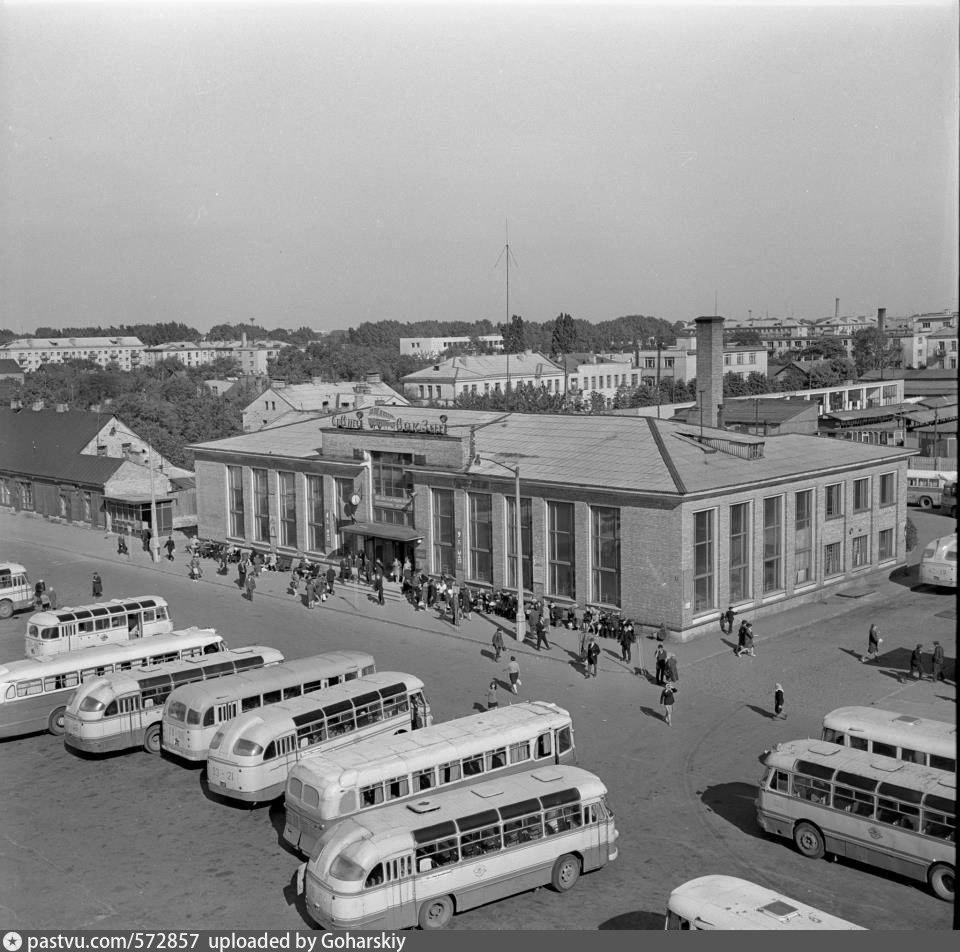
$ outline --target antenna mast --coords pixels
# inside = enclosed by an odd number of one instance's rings
[[[505,224],[505,245],[500,254],[495,265],[495,267],[499,264],[500,260],[506,258],[506,322],[509,326],[511,319],[509,300],[509,292],[510,262],[512,255],[509,244],[509,240],[508,221]]]

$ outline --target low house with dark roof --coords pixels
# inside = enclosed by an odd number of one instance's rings
[[[0,507],[35,513],[44,517],[127,533],[137,533],[151,524],[151,503],[155,500],[157,513],[156,531],[162,533],[196,524],[195,487],[175,484],[175,480],[190,480],[193,474],[171,464],[113,415],[62,408],[56,410],[34,409],[0,409]]]
[[[25,373],[18,361],[8,358],[2,358],[0,361],[0,381],[12,381],[18,385],[22,385],[25,379]]]
[[[773,436],[789,434],[817,435],[819,405],[809,400],[796,398],[788,399],[773,397],[730,398],[723,403],[722,425],[729,429],[761,436]],[[681,410],[672,418],[676,421],[692,424],[698,423],[698,412],[695,406]]]

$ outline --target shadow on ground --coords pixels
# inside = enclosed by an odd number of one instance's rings
[[[700,794],[702,802],[709,810],[750,836],[762,839],[764,835],[756,822],[756,807],[757,785],[740,782],[731,782],[707,787]]]
[[[613,917],[599,924],[599,930],[662,930],[664,926],[664,912],[635,911]]]

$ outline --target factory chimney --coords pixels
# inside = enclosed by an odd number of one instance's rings
[[[839,317],[839,306],[840,300],[838,296],[835,300],[835,309],[834,318],[836,321]]]
[[[884,331],[885,320],[886,314],[886,308],[882,307],[878,308],[877,315],[877,323],[878,329],[882,334]]]
[[[719,316],[701,316],[696,319],[697,350],[696,355],[696,382],[698,393],[698,401],[703,425],[716,428],[718,424],[718,412],[723,400],[723,328],[724,318]]]

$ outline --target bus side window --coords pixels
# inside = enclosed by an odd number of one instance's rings
[[[204,646],[203,651],[204,654],[213,654],[223,650],[222,646],[222,642],[215,642]],[[165,618],[166,616],[166,611],[158,608],[158,614],[162,611]]]
[[[947,770],[951,772],[956,772],[956,760],[932,754],[930,756],[930,766],[940,770]]]
[[[540,759],[551,756],[552,752],[552,736],[550,733],[540,734],[537,740],[537,749],[536,758]]]
[[[428,769],[417,771],[413,774],[413,792],[416,793],[425,790],[434,788],[436,784],[433,767]]]
[[[557,750],[559,755],[563,755],[573,747],[572,732],[570,727],[564,727],[557,732]]]
[[[382,885],[384,881],[383,863],[376,864],[367,877],[364,884],[365,889],[373,888]]]
[[[879,755],[893,758],[897,758],[897,746],[874,741],[873,743],[872,752]]]
[[[899,759],[905,762],[924,765],[926,760],[925,755],[920,751],[913,750],[906,748],[901,748]]]
[[[774,770],[771,775],[768,785],[768,789],[785,794],[789,791],[789,776],[785,771],[779,770]]]
[[[849,742],[849,746],[853,749],[861,750],[865,751],[868,750],[869,746],[867,739],[861,737],[851,736],[848,738]]]

